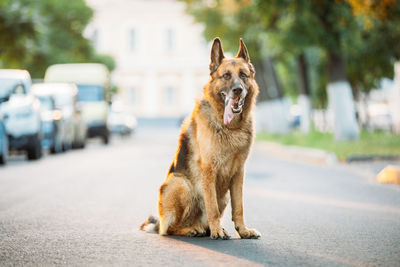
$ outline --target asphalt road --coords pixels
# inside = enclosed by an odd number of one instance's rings
[[[138,130],[137,135],[129,139],[114,139],[108,147],[94,141],[85,149],[47,157],[40,161],[28,162],[19,157],[14,157],[6,167],[0,169],[0,266],[43,265],[95,266],[102,265],[147,266],[254,266],[258,265],[277,266],[400,266],[400,190],[398,186],[377,184],[373,178],[358,168],[340,165],[328,167],[287,161],[275,157],[256,145],[248,162],[245,186],[245,216],[248,226],[259,230],[263,236],[258,240],[239,240],[234,231],[229,208],[225,213],[223,224],[233,238],[227,241],[203,238],[167,237],[142,232],[136,229],[149,214],[155,214],[157,210],[157,191],[164,178],[175,151],[177,136],[177,129]]]

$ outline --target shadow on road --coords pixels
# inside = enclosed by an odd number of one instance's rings
[[[333,256],[326,253],[319,253],[305,250],[304,248],[294,249],[288,248],[283,242],[281,247],[277,247],[262,238],[257,240],[251,239],[244,240],[239,238],[233,238],[229,240],[212,240],[208,237],[196,238],[170,236],[166,237],[161,237],[161,239],[167,242],[170,247],[172,246],[180,250],[182,255],[189,254],[192,258],[194,262],[201,259],[215,260],[215,266],[223,265],[226,266],[287,266],[288,261],[293,266],[303,265],[310,266],[365,266],[366,264],[360,261],[347,259],[344,257]]]
[[[164,238],[173,239],[176,243],[183,245],[190,245],[191,250],[198,250],[198,254],[205,252],[204,256],[211,257],[216,256],[220,259],[225,257],[226,263],[235,262],[235,264],[256,266],[254,264],[269,265],[276,265],[277,261],[270,260],[278,257],[271,252],[261,249],[261,240],[245,240],[232,236],[230,240],[212,240],[208,237],[200,237],[194,238],[175,236],[169,236]]]

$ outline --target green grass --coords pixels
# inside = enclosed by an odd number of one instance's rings
[[[257,133],[257,141],[265,140],[268,141],[277,142],[286,145],[291,145],[308,147],[321,149],[335,153],[339,159],[345,159],[349,156],[358,154],[369,155],[400,155],[400,136],[385,132],[372,132],[362,131],[359,140],[355,141],[348,141],[344,142],[335,141],[333,134],[329,133],[322,133],[315,130],[306,135],[298,131],[291,132],[287,134],[276,135],[267,133]]]

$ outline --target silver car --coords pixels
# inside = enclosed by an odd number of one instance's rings
[[[62,136],[63,144],[63,149],[67,150],[71,148],[81,148],[85,147],[86,143],[87,127],[82,117],[81,113],[81,109],[77,101],[77,87],[72,83],[38,83],[33,85],[34,90],[49,90],[53,96],[55,101],[56,108],[61,111],[62,118],[63,122],[63,138]]]

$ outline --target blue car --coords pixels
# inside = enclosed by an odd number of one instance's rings
[[[63,152],[63,120],[61,111],[56,108],[55,100],[54,96],[51,91],[45,88],[38,88],[32,85],[32,91],[34,95],[38,98],[41,104],[41,111],[42,138],[42,147],[45,149],[49,149],[52,154]]]

